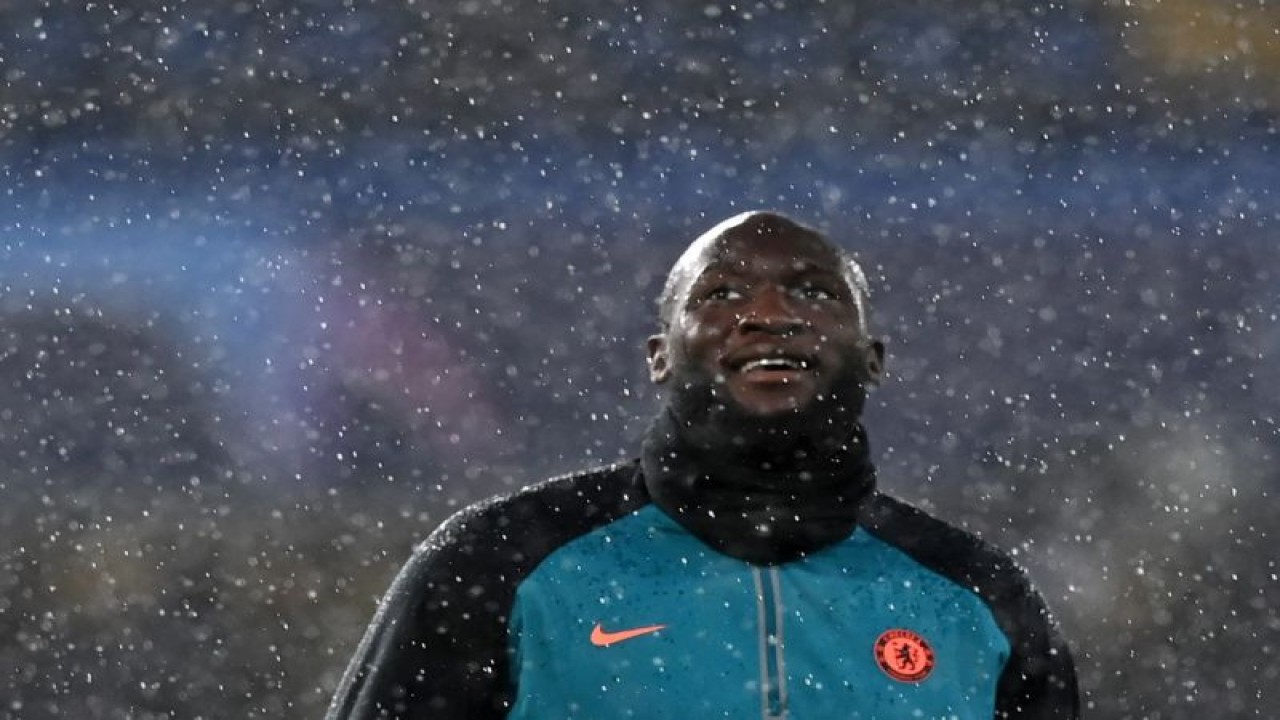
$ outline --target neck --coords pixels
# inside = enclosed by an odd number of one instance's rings
[[[757,564],[775,564],[793,560],[842,540],[854,530],[859,509],[874,487],[874,474],[864,431],[856,420],[826,423],[827,433],[787,431],[782,426],[753,428],[748,432],[728,432],[709,425],[682,423],[668,407],[656,417],[646,434],[641,460],[646,484],[656,504],[682,526],[720,552]]]

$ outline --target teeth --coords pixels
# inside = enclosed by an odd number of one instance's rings
[[[779,357],[777,358],[765,358],[750,360],[742,366],[741,371],[746,372],[756,369],[773,370],[800,370],[805,368],[807,364],[801,361],[788,358]]]

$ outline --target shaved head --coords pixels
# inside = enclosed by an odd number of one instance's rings
[[[784,235],[799,238],[809,238],[829,250],[838,263],[843,278],[858,301],[864,326],[869,308],[869,285],[864,272],[852,255],[835,244],[821,232],[776,212],[756,210],[745,212],[722,221],[696,238],[676,261],[669,273],[658,301],[659,324],[664,328],[668,326],[682,298],[688,290],[700,265],[700,260],[715,248],[718,242],[727,237],[749,235]]]

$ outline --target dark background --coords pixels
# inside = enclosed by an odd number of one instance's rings
[[[318,717],[382,592],[411,547],[460,505],[561,472],[630,456],[655,402],[641,359],[664,272],[692,236],[746,208],[774,208],[821,227],[863,259],[874,284],[875,328],[889,341],[891,378],[873,398],[868,420],[883,487],[1013,550],[1043,588],[1075,648],[1091,718],[1280,717],[1276,537],[1280,345],[1280,196],[1280,11],[1263,0],[745,2],[280,1],[57,2],[0,2],[0,716],[19,718]]]

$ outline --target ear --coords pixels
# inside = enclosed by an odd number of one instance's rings
[[[647,344],[649,374],[651,381],[656,384],[663,384],[670,376],[670,365],[666,337],[660,333],[648,337]]]
[[[865,369],[869,383],[873,385],[879,385],[884,376],[885,370],[886,347],[884,341],[878,339],[870,342],[867,352],[864,357]]]

